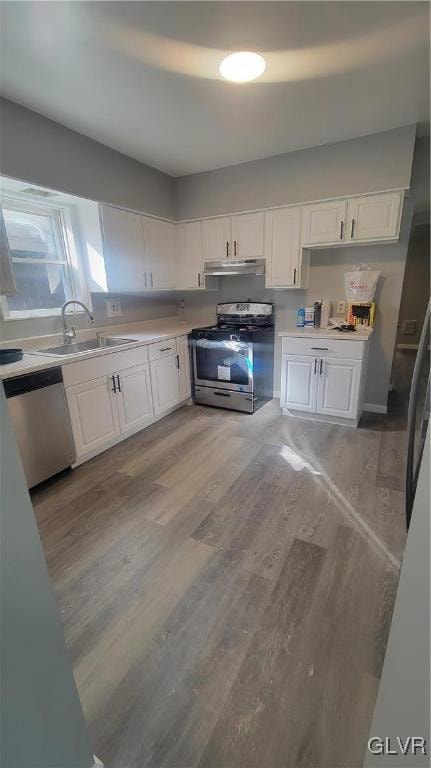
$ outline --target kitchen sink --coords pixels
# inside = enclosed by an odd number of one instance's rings
[[[56,356],[64,356],[109,348],[133,342],[136,339],[104,337],[98,337],[100,338],[73,342],[57,346],[37,350],[32,353],[35,354],[41,354]]]

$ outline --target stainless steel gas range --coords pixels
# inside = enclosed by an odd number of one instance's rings
[[[197,403],[252,413],[273,396],[274,307],[271,303],[254,302],[250,301],[217,304],[217,325],[194,329],[190,335],[192,346],[193,364],[194,398]]]

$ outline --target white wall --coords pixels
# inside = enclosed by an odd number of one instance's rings
[[[0,388],[1,458],[0,507],[1,511],[1,606],[2,610],[1,633],[1,712],[0,765],[6,768],[90,768],[93,764],[93,755],[73,675],[71,662],[67,652],[34,516],[2,386]]]
[[[417,736],[427,739],[427,757],[419,751],[416,755],[401,755],[399,748],[397,755],[389,754],[374,756],[368,751],[365,757],[365,768],[430,768],[430,698],[429,691],[430,669],[430,560],[429,555],[430,523],[430,435],[429,428],[419,476],[411,523],[402,565],[390,632],[371,730],[370,737],[390,737],[392,750],[397,747],[397,737]]]
[[[174,217],[173,181],[171,177],[151,167],[130,158],[11,101],[3,98],[0,100],[1,120],[0,147],[0,174],[57,190],[103,202],[160,216]]]
[[[105,326],[142,321],[174,316],[177,311],[177,297],[174,292],[157,292],[137,295],[112,293],[106,294],[97,293],[92,295],[93,314],[95,319],[95,326]],[[0,341],[11,341],[36,336],[60,333],[62,329],[61,317],[46,317],[23,320],[0,321]],[[120,297],[123,314],[122,318],[107,318],[105,300],[109,297]],[[80,314],[69,320],[76,329],[88,328],[88,324],[84,315]]]
[[[387,189],[408,187],[410,183],[415,137],[415,126],[411,125],[359,138],[316,147],[175,179],[175,210],[177,219],[192,218],[315,200],[358,193],[372,192]]]
[[[405,273],[398,320],[397,344],[408,344],[417,345],[419,342],[426,310],[430,296],[430,229],[429,224],[413,225],[408,249]],[[415,334],[411,335],[403,333],[403,320],[416,320]]]

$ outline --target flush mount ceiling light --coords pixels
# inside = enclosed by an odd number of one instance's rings
[[[261,76],[265,70],[266,64],[265,60],[261,55],[254,52],[244,51],[240,51],[229,55],[223,59],[219,67],[220,74],[226,79],[233,82],[242,83],[254,80]]]

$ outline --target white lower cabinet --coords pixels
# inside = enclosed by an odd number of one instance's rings
[[[346,341],[325,342],[328,346],[333,348],[339,357],[326,355],[310,354],[310,346],[315,345],[316,350],[323,349],[325,343],[315,341],[283,338],[283,345],[280,402],[285,413],[293,412],[308,418],[317,418],[356,426],[362,413],[366,366],[366,343]],[[287,350],[298,348],[295,352],[308,351],[308,354],[292,354]],[[355,359],[346,357],[349,349],[357,355]],[[357,346],[352,351],[352,344]]]
[[[117,391],[116,396],[118,407],[119,420],[121,433],[125,433],[129,431],[144,427],[152,420],[154,415],[150,379],[149,365],[147,364],[123,371],[114,378]]]
[[[159,416],[191,397],[190,355],[187,336],[181,336],[134,349],[63,365],[63,377],[78,463],[86,460],[153,422]],[[95,377],[96,372],[104,372],[103,376]]]
[[[154,415],[151,391],[149,365],[145,364],[113,374],[65,388],[77,456],[78,459],[89,453],[93,454],[115,441],[122,435],[127,435],[144,427],[153,420]]]
[[[282,366],[281,406],[288,409],[297,410],[313,413],[316,409],[317,381],[315,374],[317,364],[316,359],[308,356],[292,355],[283,355]]]
[[[355,419],[357,415],[362,362],[358,360],[353,360],[322,358],[319,362],[318,390],[317,395],[317,413],[338,417]]]
[[[182,336],[177,339],[177,347],[179,362],[179,374],[180,400],[182,401],[191,397],[191,375],[190,358],[189,341],[187,336]]]
[[[98,378],[65,389],[77,456],[78,459],[85,454],[95,451],[120,435],[120,426],[117,405],[115,397],[113,379],[109,375]]]
[[[163,357],[150,363],[152,392],[153,392],[154,413],[158,415],[180,403],[179,362],[179,356],[176,354]]]

